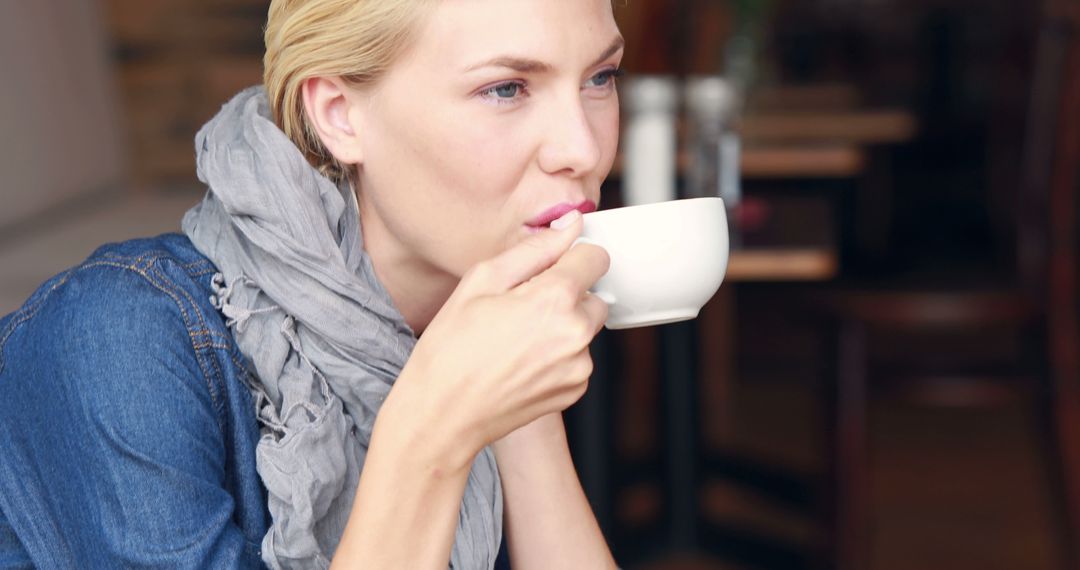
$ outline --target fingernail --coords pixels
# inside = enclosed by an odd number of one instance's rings
[[[550,224],[550,227],[555,230],[563,230],[572,225],[577,218],[582,214],[577,210],[571,210],[558,219],[554,221]]]

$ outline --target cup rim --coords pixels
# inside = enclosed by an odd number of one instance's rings
[[[716,196],[708,196],[704,197],[687,198],[627,206],[596,211],[584,214],[584,217],[596,217],[611,213],[629,211],[660,206],[673,207],[687,203],[705,201],[723,204],[723,198]]]

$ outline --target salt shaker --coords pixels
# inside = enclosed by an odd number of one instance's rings
[[[733,126],[738,110],[737,93],[729,82],[718,76],[698,76],[687,79],[685,97],[689,123],[688,127],[690,159],[686,190],[687,197],[720,196],[729,210],[737,206],[741,196],[740,177],[740,140]]]
[[[673,78],[661,76],[640,76],[625,82],[621,93],[623,109],[627,112],[622,140],[623,146],[623,198],[626,206],[631,206],[672,200],[676,198],[676,152],[677,148],[676,125],[678,101],[677,83]]]

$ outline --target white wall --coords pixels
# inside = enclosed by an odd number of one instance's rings
[[[115,86],[110,67],[108,50],[100,3],[94,0],[0,0],[0,228],[78,196],[93,193],[122,184],[126,170],[117,120]]]

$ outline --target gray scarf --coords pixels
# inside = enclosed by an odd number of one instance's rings
[[[263,432],[257,447],[257,469],[267,489],[272,524],[262,543],[262,559],[272,568],[327,568],[348,520],[377,413],[415,345],[416,338],[377,279],[369,256],[364,252],[358,214],[350,186],[335,184],[315,170],[271,119],[263,87],[252,87],[236,95],[196,136],[198,178],[210,188],[204,200],[185,215],[182,229],[221,272],[214,279],[214,304],[223,312],[241,350],[253,364],[256,378],[251,386]],[[493,453],[487,447],[477,457],[468,476],[449,567],[461,569],[492,569],[501,539],[502,517],[501,485]],[[403,529],[382,529],[386,532],[407,532]]]

